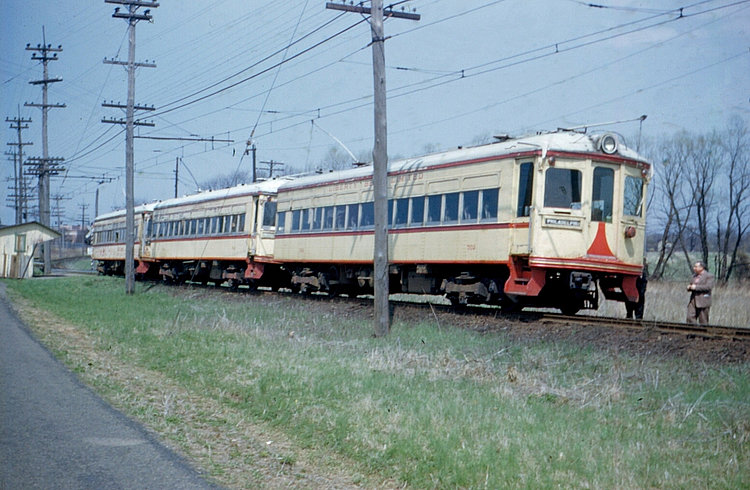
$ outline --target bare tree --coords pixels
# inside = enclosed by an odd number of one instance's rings
[[[716,214],[716,239],[717,251],[714,275],[722,282],[729,280],[736,265],[740,247],[750,225],[750,170],[748,146],[748,129],[742,119],[736,117],[731,120],[721,144],[723,152],[722,156],[726,170],[722,175],[721,181],[725,190],[722,196],[725,203],[720,212]]]
[[[330,146],[324,157],[318,163],[305,165],[304,172],[339,170],[352,168],[355,164],[359,163],[368,162],[372,159],[371,155],[361,153],[357,155],[356,161],[346,152],[337,146]]]
[[[714,187],[723,166],[722,154],[723,152],[721,139],[715,132],[707,136],[698,136],[689,143],[691,156],[688,169],[687,181],[695,203],[694,224],[692,231],[699,241],[700,245],[701,257],[704,263],[709,264],[710,245],[709,240],[710,235],[709,224],[713,213],[718,213],[716,207]]]
[[[681,133],[663,142],[656,151],[661,157],[662,165],[658,167],[654,181],[654,194],[660,194],[658,198],[655,197],[656,209],[663,221],[663,230],[659,243],[659,256],[656,264],[652,270],[652,278],[662,278],[667,266],[677,246],[681,249],[689,266],[691,260],[688,254],[689,247],[686,241],[686,231],[695,205],[694,194],[689,191],[688,181],[690,177],[689,171],[692,154],[692,138],[686,133]]]
[[[216,175],[210,179],[207,180],[200,183],[200,187],[204,189],[208,189],[212,190],[232,187],[243,183],[247,183],[253,181],[248,171],[241,171],[233,173]]]

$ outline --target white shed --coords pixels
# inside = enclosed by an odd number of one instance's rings
[[[0,277],[13,278],[30,278],[33,274],[33,255],[40,244],[60,237],[60,233],[48,227],[37,222],[31,222],[22,224],[0,228]]]

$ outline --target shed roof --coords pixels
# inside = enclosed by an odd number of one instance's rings
[[[0,227],[0,237],[3,236],[14,235],[30,231],[39,231],[48,235],[50,240],[62,236],[59,232],[49,227],[38,222],[28,222],[22,224]]]

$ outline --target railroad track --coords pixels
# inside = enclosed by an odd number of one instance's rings
[[[433,315],[439,312],[449,314],[500,317],[527,323],[533,322],[601,326],[635,330],[677,334],[704,339],[727,339],[750,342],[750,327],[744,327],[713,325],[693,325],[685,323],[669,322],[653,320],[639,320],[583,315],[568,316],[549,312],[527,311],[508,313],[503,313],[499,307],[473,306],[458,309],[450,305],[423,301],[393,300],[390,301],[394,308],[418,308],[424,310],[430,310]],[[255,290],[250,294],[286,295],[309,301],[325,301],[358,302],[365,305],[372,301],[371,297],[361,296],[353,298],[337,296],[333,298],[323,293],[317,293],[305,295],[285,291],[274,292],[264,289]],[[201,288],[229,291],[226,287],[203,286],[197,283],[186,283],[172,286],[180,288]],[[244,287],[237,291],[248,291]]]
[[[667,322],[652,320],[637,320],[607,317],[579,316],[569,316],[553,314],[543,314],[544,321],[563,323],[569,323],[612,326],[637,330],[649,330],[666,333],[677,333],[707,339],[719,338],[746,341],[750,341],[750,328],[746,327],[723,326],[719,325],[694,325],[685,323]]]
[[[517,319],[524,322],[534,322],[599,326],[604,326],[642,331],[646,330],[664,333],[682,334],[687,336],[705,339],[729,339],[741,341],[750,341],[750,327],[744,327],[713,325],[694,325],[685,323],[669,322],[654,320],[639,320],[610,317],[582,315],[575,315],[571,316],[547,312],[525,311],[513,313],[502,313],[498,307],[470,307],[456,310],[453,306],[432,304],[428,306],[436,311],[487,316],[503,316],[509,319]],[[428,307],[427,303],[418,303],[394,301],[391,302],[402,307],[415,306]]]

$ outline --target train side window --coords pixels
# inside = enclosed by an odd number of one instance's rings
[[[459,212],[459,192],[449,193],[445,195],[444,223],[454,223],[458,222]]]
[[[322,217],[322,230],[329,230],[333,229],[334,213],[334,206],[328,206],[322,209],[323,216]]]
[[[395,201],[395,207],[394,227],[402,227],[406,226],[408,220],[409,212],[409,198],[402,198]]]
[[[499,189],[495,188],[493,189],[486,189],[481,192],[481,203],[480,205],[482,210],[480,219],[484,221],[487,220],[496,220],[498,215],[498,207]]]
[[[574,209],[580,209],[581,199],[581,193],[582,173],[577,170],[554,168],[548,168],[545,175],[544,207],[548,207]]]
[[[246,216],[243,212],[243,214],[238,215],[238,232],[244,232],[245,230]]]
[[[479,191],[469,191],[463,193],[462,209],[461,216],[461,222],[472,223],[477,222],[479,199]]]
[[[284,233],[285,229],[286,221],[286,212],[278,212],[277,217],[277,233]]]
[[[340,205],[335,207],[335,230],[341,230],[345,229],[346,219],[346,206]]]
[[[301,211],[299,210],[294,210],[292,213],[292,221],[291,230],[290,230],[292,233],[297,232],[300,230]]]
[[[440,222],[442,201],[442,195],[437,195],[435,196],[429,196],[428,198],[427,215],[426,224],[439,224]]]
[[[367,202],[361,204],[361,210],[359,226],[360,229],[372,229],[374,226],[374,202]]]
[[[205,221],[204,219],[198,219],[197,223],[197,227],[196,234],[200,236],[204,235]]]
[[[347,206],[347,225],[345,229],[352,230],[357,228],[358,218],[358,204],[351,204]]]
[[[310,229],[310,211],[309,209],[305,209],[301,211],[301,228],[300,226],[301,231],[309,231]]]
[[[614,170],[609,168],[601,167],[595,167],[593,174],[592,205],[591,212],[591,220],[612,223],[613,198],[614,176]]]
[[[276,201],[267,200],[264,205],[262,225],[263,228],[270,228],[274,226],[274,220],[276,216],[276,212],[277,206]]]
[[[533,179],[533,162],[525,162],[520,165],[519,172],[518,202],[517,209],[517,217],[526,217],[530,216],[531,205],[532,201]]]
[[[322,225],[322,216],[323,208],[318,207],[312,209],[312,230],[316,231],[321,229]]]
[[[643,209],[643,180],[640,178],[630,176],[626,176],[625,181],[623,208],[623,214],[627,216],[634,216],[641,217]]]
[[[422,226],[424,221],[424,205],[425,199],[423,196],[411,198],[411,211],[410,226]]]

